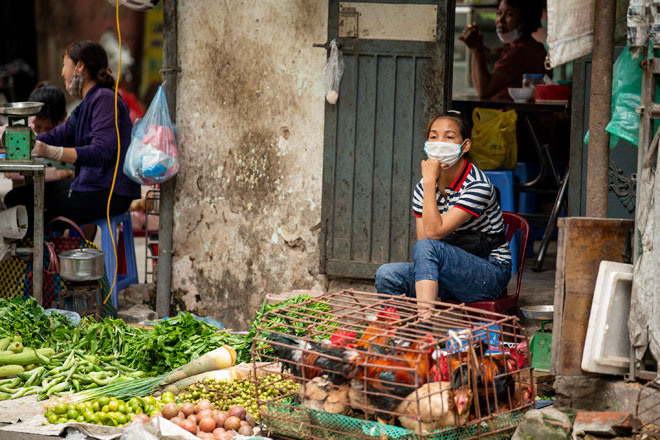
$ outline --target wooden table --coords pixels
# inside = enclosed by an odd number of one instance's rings
[[[44,210],[44,193],[45,167],[43,159],[34,159],[30,161],[14,161],[0,160],[0,172],[15,172],[24,175],[33,177],[34,186],[34,196],[33,215],[34,220],[33,231],[33,264],[32,295],[39,304],[43,306],[43,266]]]

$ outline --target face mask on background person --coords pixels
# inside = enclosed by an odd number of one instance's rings
[[[430,159],[437,160],[444,164],[451,166],[457,162],[461,155],[461,148],[464,142],[459,144],[447,142],[425,141],[424,151]]]
[[[82,71],[77,70],[79,63],[78,63],[69,83],[67,90],[74,99],[82,99],[83,80],[84,80]]]
[[[514,41],[518,38],[519,38],[519,30],[515,29],[509,32],[501,33],[497,30],[497,34],[500,40],[505,44],[510,43]]]

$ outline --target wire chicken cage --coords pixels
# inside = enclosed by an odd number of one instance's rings
[[[508,438],[522,419],[524,411],[533,407],[532,376],[527,339],[517,317],[502,315],[449,303],[420,303],[416,299],[345,290],[272,310],[265,315],[254,338],[253,355],[255,371],[277,365],[300,384],[298,392],[272,399],[256,386],[256,394],[261,420],[267,430],[276,435],[297,438],[335,439],[412,438],[447,439]]]
[[[660,418],[658,410],[660,406],[660,385],[655,381],[651,381],[639,388],[639,393],[637,399],[635,415],[637,419],[644,421],[641,430],[633,437],[637,440],[660,440]]]

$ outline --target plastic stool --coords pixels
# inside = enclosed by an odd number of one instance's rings
[[[500,198],[499,198],[501,209],[504,211],[515,212],[514,203],[514,190],[513,171],[507,170],[496,170],[494,171],[484,171],[485,174],[492,183],[494,187],[498,189]],[[512,261],[517,262],[517,245],[518,237],[514,236],[510,243]],[[517,264],[512,264],[512,272],[513,274],[517,273]]]
[[[113,306],[117,308],[118,297],[117,292],[133,284],[138,284],[138,276],[132,226],[130,211],[124,213],[110,218],[110,222],[113,229],[119,262],[121,263],[122,257],[125,259],[126,274],[117,273],[117,278],[114,286],[111,292],[111,298]],[[105,253],[105,266],[109,283],[112,284],[112,280],[115,268],[115,263],[113,246],[108,227],[107,219],[104,218],[88,223],[100,226],[102,235],[102,249]],[[122,249],[121,242],[119,244],[117,228],[119,224],[123,224],[123,255],[120,254]]]
[[[516,212],[523,214],[534,214],[536,209],[536,194],[532,192],[520,190],[518,196],[518,207]],[[525,183],[531,180],[538,172],[539,164],[523,162],[518,162],[513,175],[518,178],[521,183]],[[534,222],[530,222],[530,232],[529,237],[530,243],[528,243],[525,258],[532,258],[534,253],[535,229]]]

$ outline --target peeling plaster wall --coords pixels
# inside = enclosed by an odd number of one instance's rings
[[[325,50],[311,47],[313,43],[326,41],[327,32],[327,1],[317,0],[179,0],[178,42],[180,73],[177,94],[177,120],[181,166],[177,180],[174,213],[173,312],[183,309],[222,320],[226,327],[245,330],[266,293],[302,289],[324,290],[325,278],[318,274],[318,243],[321,201],[324,100],[322,74],[325,61]]]

